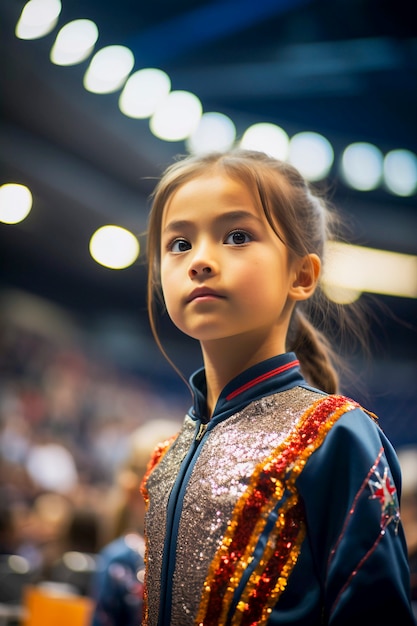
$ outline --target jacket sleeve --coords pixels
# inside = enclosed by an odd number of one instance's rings
[[[320,448],[313,453],[299,479],[298,487],[304,502],[308,536],[315,566],[322,586],[323,602],[323,623],[332,626],[343,626],[358,623],[371,625],[398,624],[410,626],[415,624],[410,602],[410,579],[405,539],[400,519],[399,503],[401,484],[400,468],[393,447],[373,420],[362,409],[356,409],[342,416],[328,434]]]

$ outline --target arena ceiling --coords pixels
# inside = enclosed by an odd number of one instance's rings
[[[155,0],[146,3],[135,0],[63,0],[57,29],[39,40],[22,41],[13,32],[24,2],[20,0],[0,0],[1,105],[0,134],[1,183],[10,181],[26,183],[33,191],[35,211],[20,225],[0,227],[1,288],[18,287],[49,298],[85,316],[98,316],[105,313],[132,316],[145,325],[145,268],[141,262],[119,273],[96,265],[88,254],[88,240],[94,230],[105,223],[117,223],[141,234],[146,230],[148,199],[156,178],[175,155],[186,152],[183,142],[164,142],[151,135],[148,121],[128,118],[118,110],[118,94],[97,95],[86,91],[81,82],[88,63],[62,68],[49,62],[49,52],[59,26],[78,18],[89,18],[97,24],[100,34],[96,48],[112,44],[127,45],[135,55],[135,69],[155,66],[169,73],[173,88],[191,91],[200,98],[204,111],[222,111],[234,121],[238,135],[255,122],[266,121],[278,124],[291,135],[303,130],[318,131],[332,142],[337,157],[351,141],[374,142],[383,152],[403,147],[417,153],[417,29],[412,2],[405,0],[201,0]],[[383,189],[360,193],[345,186],[334,170],[330,177],[334,201],[352,220],[352,236],[358,244],[402,252],[417,254],[417,197],[399,198]],[[408,326],[386,321],[390,329],[391,353],[404,354],[416,363],[415,335]],[[415,324],[417,316],[416,299],[389,298],[383,302],[406,324]]]

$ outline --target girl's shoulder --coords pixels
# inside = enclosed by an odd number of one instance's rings
[[[331,481],[340,470],[339,481],[344,482],[347,473],[351,470],[358,480],[362,480],[381,463],[391,468],[396,482],[398,482],[399,468],[398,461],[393,446],[379,425],[377,415],[362,407],[359,403],[344,395],[327,395],[313,392],[310,405],[306,408],[291,436],[291,441],[287,442],[289,448],[296,453],[298,467],[309,468],[308,472],[301,471],[299,479],[314,475],[320,483]]]
[[[310,392],[306,398],[310,403],[305,407],[297,426],[297,431],[302,433],[304,439],[308,438],[311,443],[318,447],[326,438],[330,431],[340,423],[342,427],[347,428],[352,427],[354,431],[358,428],[358,424],[363,424],[365,429],[370,429],[371,432],[375,432],[375,427],[379,429],[377,416],[363,407],[356,401],[346,395],[338,394],[326,394],[310,387],[302,388]]]
[[[308,460],[308,472],[303,472],[300,476],[301,483],[310,483],[310,478],[316,484],[336,486],[336,490],[343,485],[345,490],[348,482],[362,490],[365,485],[370,487],[384,476],[386,482],[397,486],[401,485],[399,462],[393,446],[378,423],[378,417],[350,398],[342,395],[329,395],[316,400],[304,414],[301,429],[310,442],[304,453],[305,466]]]

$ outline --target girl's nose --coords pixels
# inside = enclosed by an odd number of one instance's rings
[[[212,273],[212,267],[209,267],[211,266],[206,264],[206,265],[197,263],[194,263],[190,266],[189,270],[189,274],[191,278],[197,277],[199,274],[204,275],[208,275]]]
[[[213,257],[213,251],[207,243],[206,244],[202,244],[194,249],[194,253],[191,258],[188,272],[190,277],[193,278],[200,276],[206,277],[215,272],[215,261]]]

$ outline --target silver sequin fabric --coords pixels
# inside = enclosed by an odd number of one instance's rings
[[[171,490],[179,472],[181,464],[194,440],[195,432],[195,422],[187,415],[180,434],[162,460],[151,473],[147,481],[147,487],[150,498],[149,505],[145,520],[147,548],[147,585],[149,616],[149,624],[158,624],[158,613],[161,590],[161,574],[163,554],[166,531],[168,502]]]
[[[265,458],[284,441],[295,427],[301,416],[317,397],[317,393],[299,387],[259,399],[218,424],[208,432],[198,451],[198,457],[188,482],[183,501],[177,541],[173,588],[171,624],[181,626],[194,624],[200,601],[202,589],[211,563],[231,519],[236,502],[245,490],[256,465]],[[147,519],[147,532],[149,544],[148,565],[149,625],[157,625],[160,593],[160,579],[164,541],[167,524],[166,514],[169,495],[183,459],[193,441],[195,425],[187,416],[180,436],[151,475],[148,484],[150,503]]]

